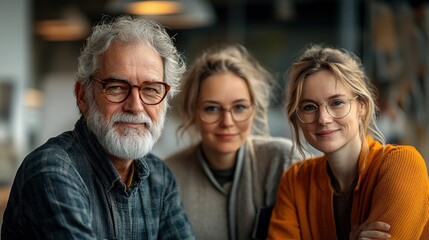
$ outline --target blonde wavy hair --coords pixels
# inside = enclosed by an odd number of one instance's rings
[[[296,112],[302,96],[303,86],[304,80],[309,76],[319,71],[326,70],[330,72],[342,83],[358,96],[357,100],[363,104],[367,110],[365,115],[361,120],[359,127],[360,137],[364,140],[365,135],[370,134],[384,145],[386,141],[382,133],[376,125],[376,120],[379,110],[376,104],[377,92],[375,87],[366,75],[361,61],[356,55],[351,52],[341,49],[326,47],[319,44],[310,44],[294,62],[289,69],[287,75],[287,82],[285,92],[287,95],[284,100],[284,111],[293,127],[293,131],[292,137],[300,153],[305,157],[305,150],[300,134],[300,129]]]
[[[233,74],[245,80],[249,88],[252,103],[255,107],[252,129],[252,134],[257,135],[269,135],[268,119],[267,115],[270,102],[271,90],[276,82],[270,73],[260,65],[244,46],[237,44],[232,45],[219,45],[211,47],[203,51],[201,55],[197,57],[184,76],[183,83],[180,93],[177,97],[176,103],[182,122],[179,126],[177,135],[182,136],[186,132],[192,137],[197,130],[195,125],[197,116],[197,101],[201,84],[204,80],[213,75],[228,72]],[[192,129],[194,131],[187,131]]]

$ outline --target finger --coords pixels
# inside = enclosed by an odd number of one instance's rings
[[[387,239],[391,237],[391,236],[389,233],[381,231],[369,230],[365,230],[359,233],[358,239]]]
[[[387,231],[390,229],[390,225],[384,222],[378,221],[377,222],[373,222],[366,225],[363,229],[364,230],[378,230],[386,232]]]
[[[390,239],[390,237],[386,237],[376,238],[365,238],[367,237],[362,238],[358,237],[360,238],[357,238],[357,240],[384,240],[382,239],[386,240]]]
[[[390,238],[359,238],[356,240],[379,240],[388,239]]]

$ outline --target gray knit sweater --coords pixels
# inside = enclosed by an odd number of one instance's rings
[[[292,143],[289,139],[269,137],[252,137],[240,148],[237,158],[233,183],[222,186],[217,182],[204,159],[200,145],[192,146],[168,157],[165,162],[172,171],[178,183],[185,210],[197,239],[206,240],[216,239],[229,240],[243,240],[256,239],[254,235],[258,212],[261,208],[273,206],[275,201],[277,188],[282,172],[298,159],[298,154],[292,154]]]

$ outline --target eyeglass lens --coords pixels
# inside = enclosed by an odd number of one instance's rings
[[[337,99],[332,99],[326,102],[319,105],[311,102],[305,102],[301,103],[297,111],[298,118],[304,123],[312,123],[316,121],[318,117],[319,113],[319,106],[324,105],[329,115],[337,119],[343,118],[348,115],[351,109],[351,101],[356,98],[348,99],[350,98],[335,98]]]
[[[223,117],[224,113],[224,111],[229,111],[234,121],[239,122],[249,119],[253,112],[253,108],[252,105],[242,104],[235,105],[230,108],[224,108],[220,106],[216,105],[204,104],[204,106],[203,104],[199,113],[201,119],[205,122],[209,123],[213,123],[218,121]]]
[[[142,85],[138,86],[135,85],[133,86],[125,80],[108,79],[104,81],[104,92],[107,100],[113,102],[118,103],[122,102],[127,99],[133,87],[138,87],[139,89],[140,97],[143,102],[147,104],[157,104],[161,102],[165,96],[168,91],[166,85],[159,82],[144,82]]]

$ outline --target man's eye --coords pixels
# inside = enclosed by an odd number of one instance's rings
[[[129,88],[129,84],[123,81],[110,81],[105,84],[105,89],[107,93],[117,94],[119,93],[128,92]]]
[[[105,88],[108,93],[117,93],[126,92],[128,91],[128,87],[123,85],[117,85],[111,84],[113,85],[106,85],[106,87]]]
[[[157,94],[161,91],[159,89],[151,87],[143,87],[141,91],[143,91],[145,93]]]
[[[156,83],[145,82],[142,87],[141,89],[142,93],[158,95],[163,94],[165,89],[163,85]]]

